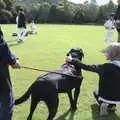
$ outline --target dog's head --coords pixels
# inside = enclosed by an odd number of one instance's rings
[[[70,50],[66,55],[67,57],[71,56],[72,58],[79,59],[81,62],[82,58],[83,56],[84,58],[84,54],[82,49],[80,48],[74,48],[70,49]]]

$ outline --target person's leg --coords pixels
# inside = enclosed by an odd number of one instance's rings
[[[116,104],[109,104],[108,107],[108,111],[111,112],[115,112],[116,110]]]
[[[102,102],[99,100],[98,89],[95,89],[93,92],[93,94],[98,104],[100,105]]]
[[[22,28],[22,32],[21,39],[23,42],[26,34],[26,29],[24,28]]]
[[[110,31],[106,30],[105,41],[106,42],[108,43],[108,41],[109,37],[108,39],[109,32]]]
[[[102,117],[103,116],[107,116],[108,114],[108,105],[110,105],[104,102],[102,102],[100,106],[100,116]]]
[[[13,106],[14,102],[12,92],[9,93],[5,95],[0,95],[0,120],[12,120]]]
[[[112,41],[113,42],[114,30],[110,30],[109,35],[109,45]]]
[[[21,40],[22,30],[22,29],[23,28],[18,28],[17,39],[18,44]]]

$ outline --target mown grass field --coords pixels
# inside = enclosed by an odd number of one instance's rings
[[[34,35],[29,35],[29,36],[25,38],[25,40],[23,44],[16,44],[16,37],[11,36],[12,33],[17,31],[16,25],[2,25],[2,29],[3,29],[5,35],[5,39],[8,40],[8,45],[9,43],[10,47],[14,54],[18,56],[21,64],[22,65],[36,68],[48,70],[53,70],[61,66],[64,62],[66,53],[72,48],[75,47],[79,47],[83,49],[85,54],[83,61],[85,63],[90,64],[94,64],[106,62],[106,60],[104,56],[100,51],[107,45],[104,41],[105,31],[103,26],[95,26],[67,25],[55,25],[39,24],[41,25],[37,25],[38,34]],[[97,74],[90,72],[83,71],[83,73],[84,79],[81,87],[81,91],[78,102],[78,108],[76,112],[74,113],[68,112],[69,107],[69,103],[68,98],[66,94],[60,94],[59,96],[60,100],[59,103],[59,107],[55,120],[100,120],[99,114],[99,110],[95,100],[92,94],[93,90],[98,87],[98,78]],[[10,68],[11,78],[12,79],[14,96],[16,98],[20,97],[28,88],[35,80],[39,75],[43,74],[43,72],[36,71],[24,69],[16,70]],[[29,112],[30,103],[30,99],[24,103],[18,106],[15,106],[14,109],[13,120],[26,120]],[[43,101],[39,103],[41,104],[38,105],[33,117],[33,120],[46,120],[48,113],[46,106]],[[116,114],[111,114],[106,120],[120,120],[120,107],[118,104]],[[117,37],[117,32],[115,32],[114,40],[116,41]],[[28,28],[26,29],[29,29],[29,25]]]

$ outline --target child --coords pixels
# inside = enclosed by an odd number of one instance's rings
[[[105,39],[107,43],[111,43],[113,40],[114,28],[115,28],[114,24],[114,20],[112,14],[109,19],[105,22],[104,26],[106,30],[106,34]]]
[[[36,28],[34,21],[33,19],[30,24],[30,34],[36,34],[37,33]]]
[[[83,63],[82,64],[79,60],[73,59],[70,56],[67,58],[69,62],[72,62],[77,67],[81,69],[82,67],[82,69],[98,73],[99,77],[99,84],[98,91],[95,91],[94,94],[96,98],[100,105],[100,115],[104,115],[108,114],[108,110],[115,111],[116,109],[116,104],[120,104],[120,95],[118,91],[120,91],[120,43],[112,43],[108,45],[108,47],[104,50],[104,54],[105,54],[107,60],[109,60],[109,62],[101,64],[95,65],[87,65]]]

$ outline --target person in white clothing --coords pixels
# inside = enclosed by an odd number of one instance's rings
[[[109,19],[104,23],[104,28],[105,26],[106,32],[105,40],[107,43],[111,43],[113,40],[113,38],[115,26],[115,24],[114,26],[115,22],[112,15],[111,15]]]
[[[24,41],[24,38],[26,34],[26,20],[24,12],[22,8],[20,10],[19,8],[18,17],[16,19],[18,29],[17,38],[17,42],[19,43]]]
[[[30,34],[36,34],[37,33],[36,26],[34,22],[34,20],[32,20],[30,24],[30,32],[29,30]]]

